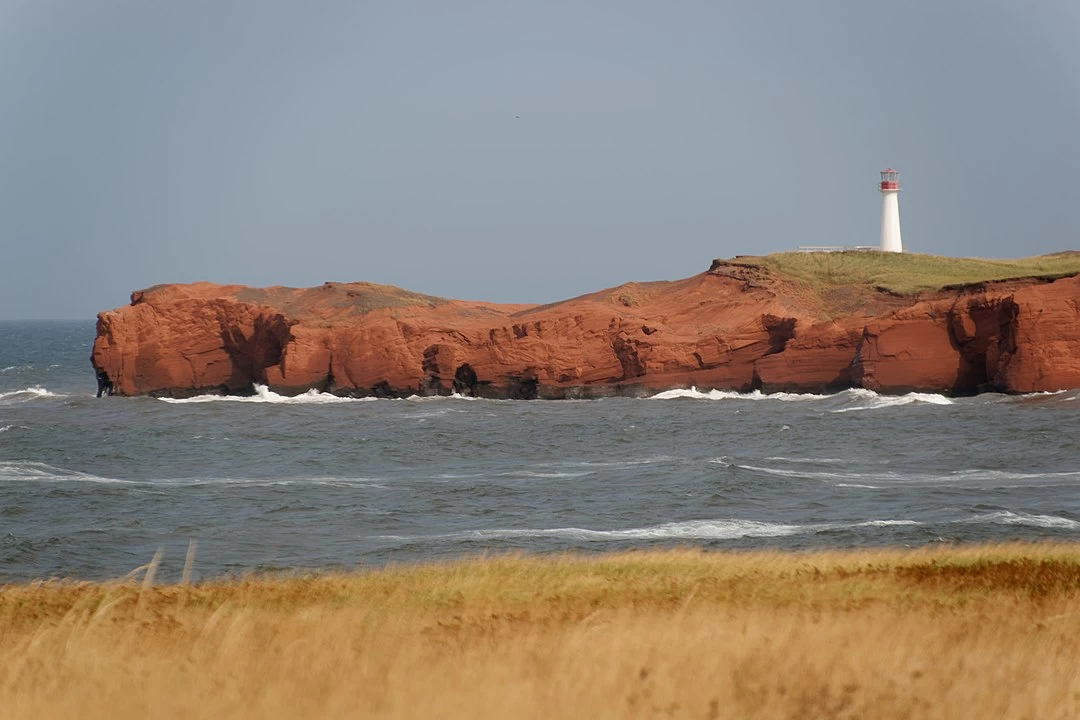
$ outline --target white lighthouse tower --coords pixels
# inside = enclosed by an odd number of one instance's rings
[[[881,171],[880,191],[883,199],[880,250],[884,252],[903,252],[901,234],[898,201],[898,196],[900,189],[898,177],[900,173],[892,168]]]

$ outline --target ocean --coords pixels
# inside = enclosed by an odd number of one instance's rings
[[[313,393],[288,399],[260,387],[251,398],[98,398],[90,358],[94,322],[0,322],[0,584],[53,577],[97,580],[120,577],[165,551],[159,579],[179,579],[190,541],[197,542],[194,575],[202,579],[253,572],[370,567],[502,552],[586,552],[669,547],[721,549],[792,549],[1080,539],[1080,391],[1022,396],[987,395],[953,399],[928,393],[886,397],[858,389],[828,396],[677,390],[647,398],[582,401],[498,401],[450,397],[360,401]]]

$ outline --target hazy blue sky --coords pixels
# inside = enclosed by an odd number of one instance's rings
[[[702,271],[713,257],[764,253],[815,243],[876,243],[879,230],[878,170],[890,164],[902,170],[901,217],[907,250],[1003,258],[1080,247],[1080,1],[931,0],[786,2],[402,1],[0,0],[0,318],[81,318],[126,303],[130,290],[158,283],[201,280],[306,286],[328,281],[371,280],[440,295],[500,301],[552,301],[626,281],[683,277]]]

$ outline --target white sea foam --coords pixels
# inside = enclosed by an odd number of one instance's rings
[[[859,397],[866,401],[860,404],[831,410],[831,412],[840,413],[916,404],[947,405],[953,405],[954,401],[944,395],[929,393],[910,393],[894,396],[877,394],[867,390],[848,391],[854,396],[855,393],[860,393]]]
[[[8,431],[15,427],[14,425],[6,425],[4,426],[0,426],[0,433],[3,433]]]
[[[763,400],[789,402],[840,401],[856,401],[856,404],[831,410],[839,413],[914,404],[952,405],[954,401],[942,395],[930,393],[911,393],[896,396],[884,395],[865,389],[849,389],[833,394],[794,393],[780,392],[766,394],[759,391],[747,393],[718,390],[700,391],[693,387],[689,389],[674,389],[658,393],[648,398],[658,400],[688,399],[707,400],[727,400],[754,401]]]
[[[1012,488],[1069,486],[1075,484],[1080,477],[1080,471],[1042,472],[1021,472],[998,470],[970,469],[956,471],[946,474],[910,474],[899,476],[891,482],[898,485],[936,485],[949,484],[986,489],[991,488],[1007,489]]]
[[[413,394],[403,399],[410,402],[435,402],[455,400],[460,400],[472,402],[476,401],[499,402],[509,402],[504,400],[480,398],[462,395],[456,392],[454,392],[449,395],[428,395],[424,396]]]
[[[584,461],[564,463],[557,463],[557,465],[575,467],[602,468],[621,468],[661,463],[667,463],[678,462],[680,459],[670,455],[658,455],[642,458],[613,461]]]
[[[1002,470],[982,469],[966,469],[952,472],[949,477],[959,479],[998,480],[1019,480],[1052,479],[1075,477],[1080,478],[1080,470],[1070,471],[1044,472],[1022,472]]]
[[[548,471],[512,470],[492,474],[484,473],[442,473],[429,477],[434,480],[474,480],[495,478],[508,479],[556,479],[565,478],[570,479],[583,477],[593,474],[593,471],[572,472]]]
[[[792,393],[781,392],[766,394],[756,391],[745,393],[718,390],[698,391],[695,386],[688,389],[675,389],[661,392],[651,396],[647,399],[660,400],[667,400],[684,398],[706,400],[767,400],[790,401],[809,401],[826,399],[832,396],[827,395]]]
[[[903,519],[872,520],[852,523],[821,523],[800,525],[736,519],[713,519],[675,522],[639,528],[600,530],[573,527],[555,528],[504,528],[472,530],[442,535],[410,536],[382,535],[375,539],[402,541],[433,540],[489,540],[551,537],[581,541],[662,540],[726,540],[757,537],[778,537],[843,529],[922,525],[918,521]]]
[[[312,485],[355,488],[386,488],[385,478],[373,477],[294,476],[274,477],[186,477],[125,480],[98,476],[89,473],[67,469],[33,461],[0,461],[0,482],[82,482],[163,487],[192,487],[212,485],[255,487],[296,486],[308,486]]]
[[[922,525],[922,523],[912,520],[896,519],[894,520],[874,520],[866,521],[855,524],[855,527],[880,527],[903,526],[915,526]]]
[[[157,479],[153,481],[141,481],[147,484],[152,484],[157,486],[184,487],[215,486],[220,485],[250,487],[319,486],[346,488],[377,488],[384,489],[388,486],[382,484],[385,478],[367,477],[347,477],[318,476],[314,477],[270,477],[266,478],[234,477],[197,477]]]
[[[203,403],[210,402],[240,402],[253,403],[292,404],[327,404],[374,401],[378,399],[371,397],[357,398],[341,397],[328,393],[321,393],[313,389],[296,396],[284,396],[274,392],[264,385],[256,384],[254,387],[255,395],[249,396],[215,395],[202,395],[189,398],[158,398],[162,401],[173,404]]]
[[[989,402],[1007,403],[1014,404],[1018,403],[1025,404],[1035,401],[1041,401],[1055,403],[1073,401],[1080,397],[1080,389],[1072,389],[1070,390],[1063,390],[1034,392],[1017,395],[1000,395],[996,396],[992,395],[982,396],[988,398],[998,398]]]
[[[558,537],[571,539],[597,541],[648,539],[735,539],[745,537],[774,537],[791,535],[807,531],[807,526],[792,525],[745,520],[732,519],[728,520],[696,520],[667,523],[650,527],[610,530],[596,530],[574,527],[538,529],[492,529],[468,531],[450,536],[459,539],[492,539],[522,537]]]
[[[760,472],[783,477],[795,477],[817,479],[839,479],[857,477],[846,473],[838,473],[823,471],[810,471],[780,468],[774,468],[729,462],[722,458],[718,458],[709,462],[755,472]]]
[[[881,485],[930,485],[949,484],[972,485],[976,487],[1044,487],[1056,484],[1071,484],[1080,478],[1080,471],[1034,472],[1021,472],[1001,470],[973,469],[958,470],[945,474],[899,472],[895,471],[875,472],[839,472],[817,469],[801,469],[797,467],[773,467],[736,462],[733,458],[722,456],[706,461],[713,464],[781,477],[820,481],[834,484],[838,487],[851,487],[873,489],[881,489]],[[1016,485],[999,483],[1021,483]],[[769,458],[776,461],[780,458]]]
[[[19,371],[32,370],[35,366],[32,364],[25,364],[16,366],[14,365],[5,367],[0,369],[0,373],[6,373],[14,371],[18,372]]]
[[[0,461],[0,482],[17,481],[40,482],[62,482],[73,481],[103,483],[119,483],[128,484],[133,481],[120,480],[96,476],[89,473],[65,469],[34,461],[17,461]]]
[[[901,477],[892,472],[880,473],[864,473],[832,472],[821,470],[806,470],[783,468],[775,468],[731,462],[730,458],[723,457],[710,460],[710,463],[756,472],[766,473],[774,476],[826,481],[860,481],[869,479],[874,480],[894,480]],[[875,487],[867,485],[863,487]]]
[[[1016,513],[1009,511],[1000,511],[977,516],[964,521],[973,523],[988,522],[1003,524],[1046,528],[1075,530],[1080,529],[1080,521],[1058,516],[1021,513]]]
[[[545,479],[568,478],[577,478],[586,476],[591,474],[591,472],[561,472],[553,471],[549,472],[520,470],[521,471],[509,471],[496,474],[495,477],[506,478],[528,478]]]
[[[53,398],[66,397],[65,395],[54,393],[40,386],[33,386],[24,389],[0,393],[0,403],[5,405],[18,403],[47,398]]]

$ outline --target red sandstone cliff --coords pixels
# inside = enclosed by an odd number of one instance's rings
[[[160,286],[133,293],[131,305],[100,314],[92,361],[101,383],[119,394],[192,395],[207,392],[246,392],[257,382],[286,395],[314,389],[342,394],[387,396],[457,392],[488,397],[553,398],[635,394],[676,387],[818,392],[861,386],[886,392],[925,391],[963,394],[983,391],[1026,392],[1080,387],[1080,276],[1049,281],[1017,280],[902,298],[868,288],[835,288],[824,296],[757,266],[717,261],[709,271],[681,281],[630,284],[546,306],[505,305],[447,300],[365,283],[329,283],[312,289],[226,287],[207,283]]]

